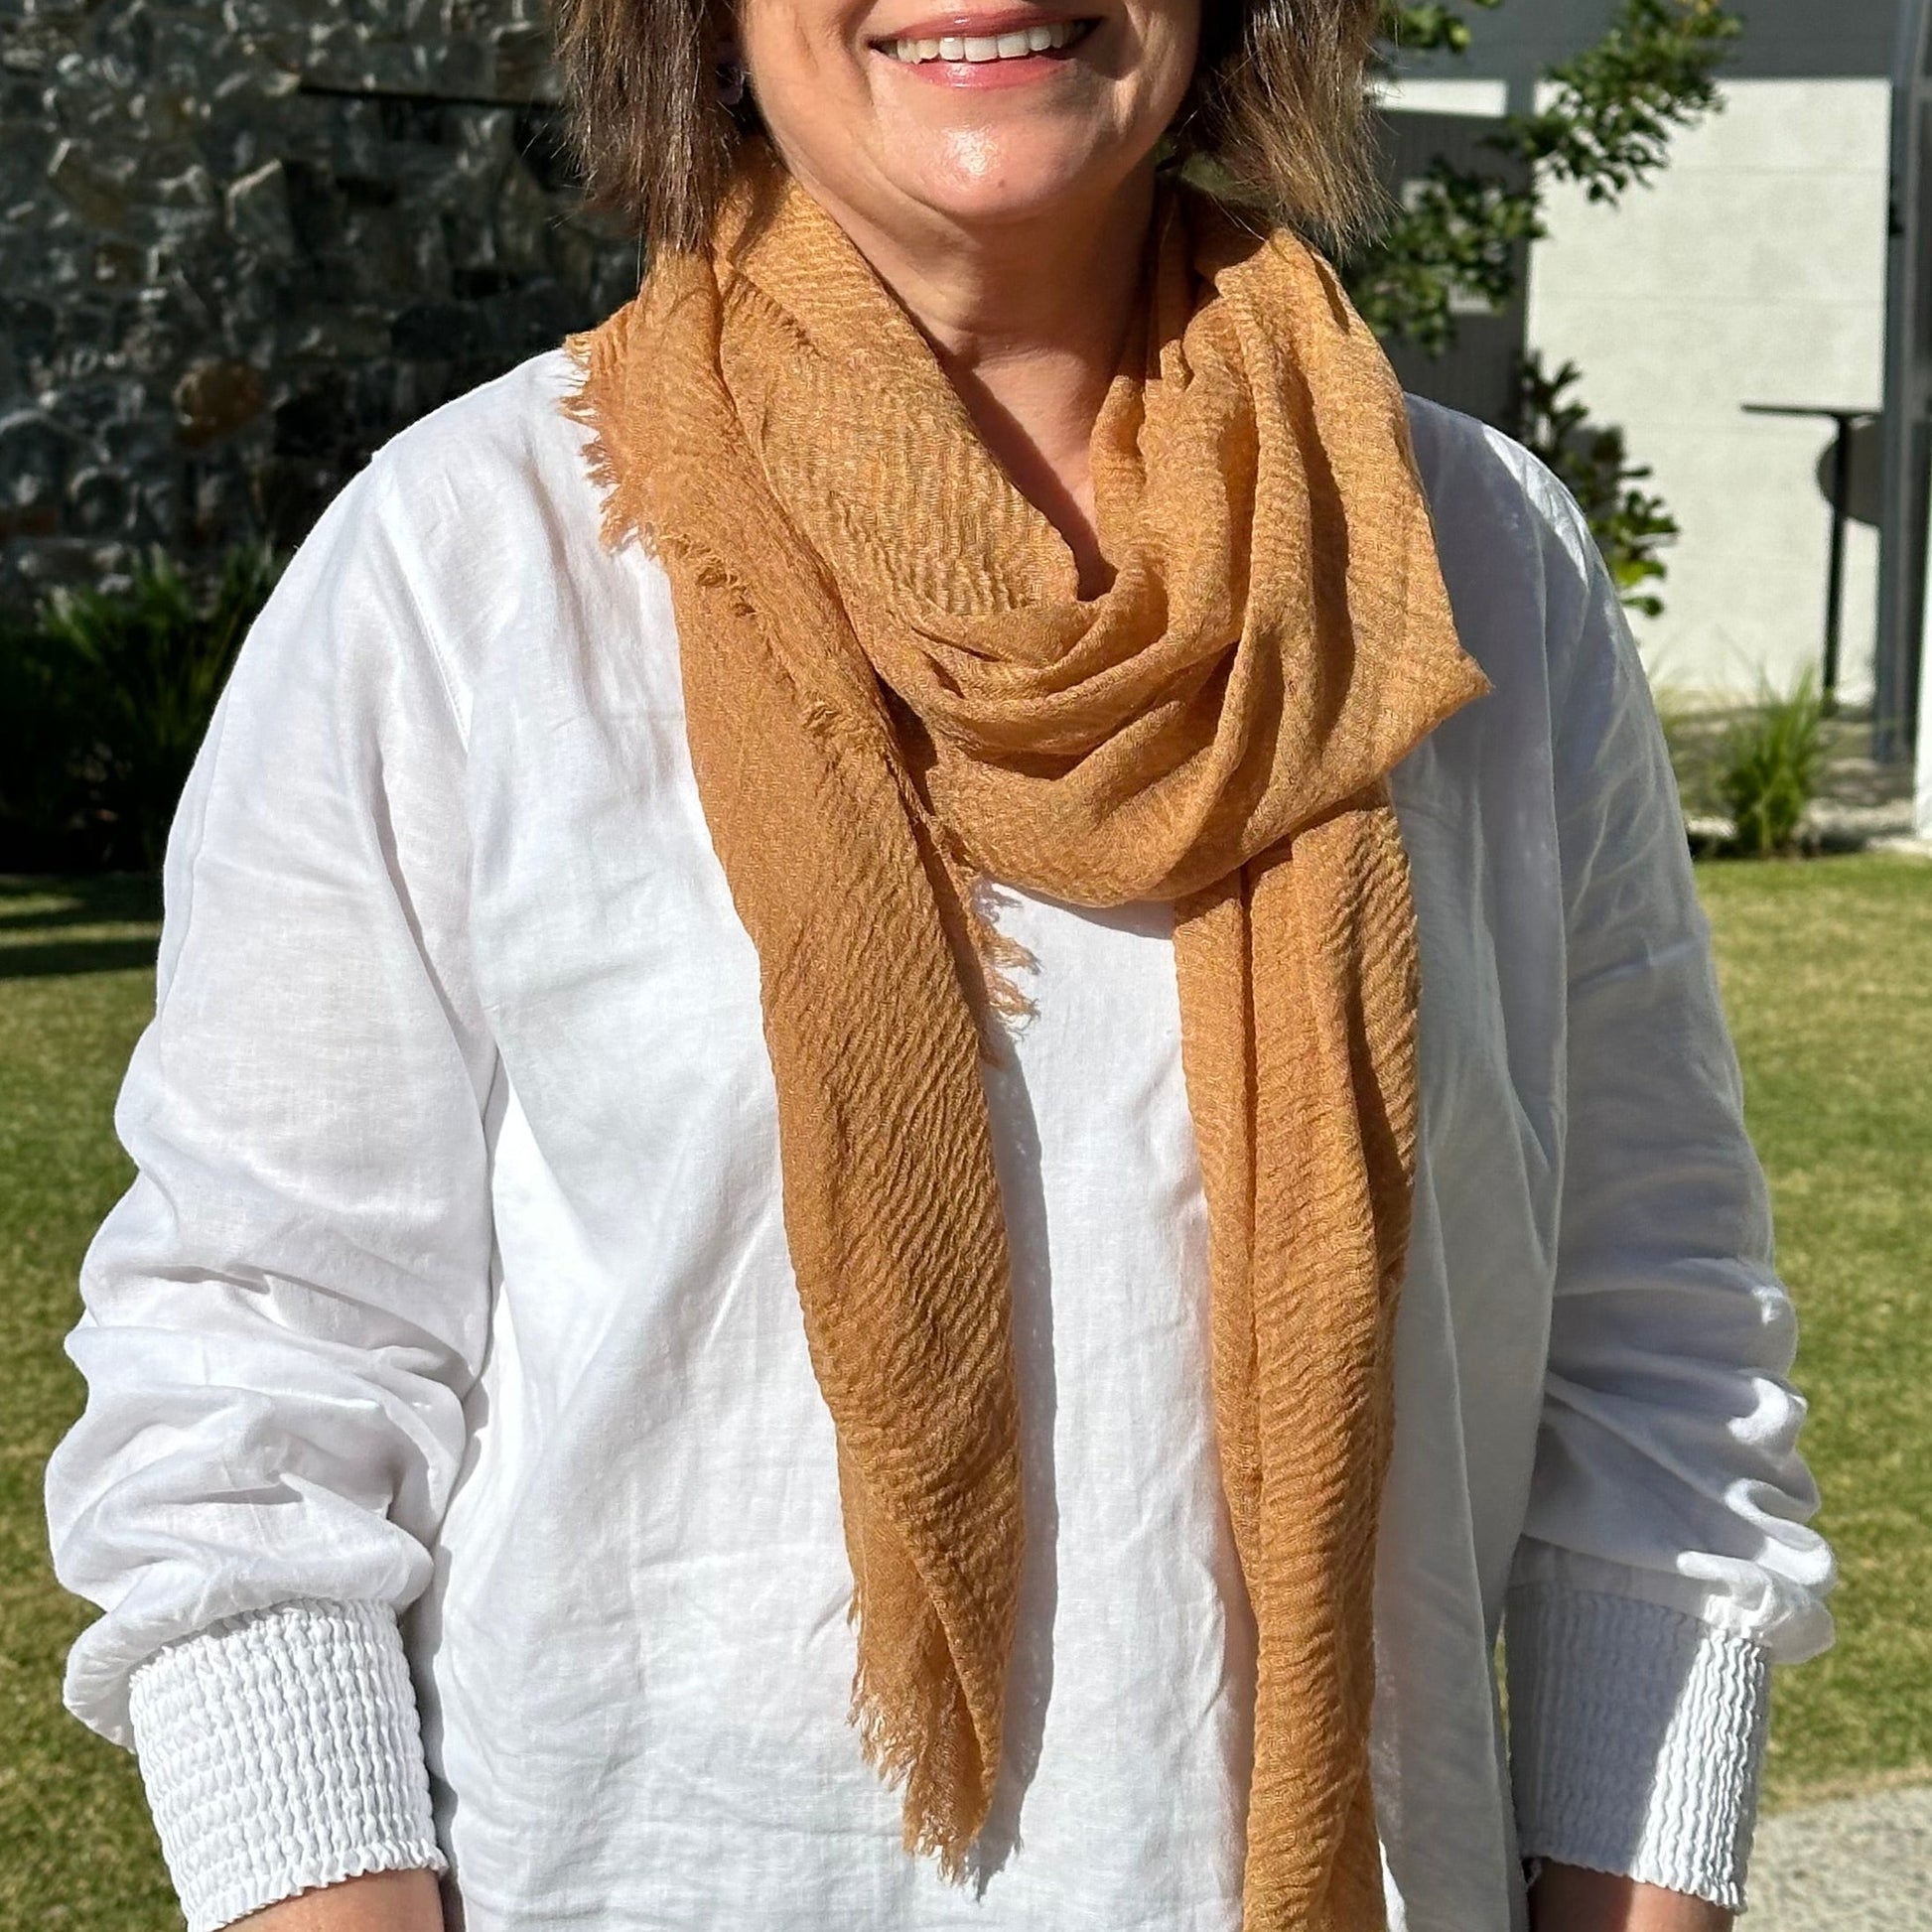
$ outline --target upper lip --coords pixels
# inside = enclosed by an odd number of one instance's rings
[[[870,37],[873,45],[888,45],[896,41],[954,38],[988,38],[1032,27],[1093,18],[1074,11],[1027,5],[980,12],[951,11],[929,15],[882,35]]]

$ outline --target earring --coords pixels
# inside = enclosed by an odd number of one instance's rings
[[[727,41],[720,44],[715,69],[716,98],[727,108],[737,108],[744,100],[748,89],[749,74],[735,42]]]

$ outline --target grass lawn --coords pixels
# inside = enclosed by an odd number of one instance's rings
[[[1837,1646],[1811,1665],[1778,1674],[1766,1780],[1774,1805],[1913,1774],[1932,1781],[1932,863],[1863,855],[1804,863],[1709,864],[1700,873],[1745,1077],[1748,1119],[1774,1187],[1781,1267],[1799,1312],[1798,1382],[1812,1403],[1803,1443],[1825,1498],[1820,1520],[1841,1556]]]
[[[1768,1776],[1773,1804],[1913,1775],[1932,1779],[1932,1228],[1924,1219],[1932,1169],[1932,865],[1872,856],[1790,865],[1710,865],[1701,872],[1747,1080],[1751,1121],[1777,1192],[1782,1262],[1801,1313],[1800,1379],[1813,1403],[1806,1441],[1843,1566],[1837,1650],[1779,1679]],[[86,1238],[127,1177],[108,1126],[114,1090],[151,1002],[152,895],[139,882],[0,882],[0,1354],[9,1363],[7,1401],[0,1408],[0,1923],[106,1932],[168,1932],[179,1925],[129,1757],[85,1732],[59,1710],[60,1659],[89,1612],[53,1587],[46,1565],[39,1482],[45,1456],[77,1408],[80,1387],[58,1345],[77,1311],[72,1279]]]
[[[0,1405],[0,1924],[97,1932],[178,1932],[181,1923],[146,1814],[132,1757],[85,1731],[60,1709],[58,1690],[65,1649],[91,1613],[52,1585],[41,1502],[42,1464],[80,1402],[80,1385],[58,1344],[77,1314],[75,1269],[91,1230],[127,1181],[128,1167],[111,1135],[111,1106],[128,1054],[152,1005],[153,888],[111,879],[57,892],[35,883],[0,882],[0,1359],[6,1362],[6,1402]]]

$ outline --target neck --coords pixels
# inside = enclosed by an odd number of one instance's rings
[[[1152,162],[1121,183],[1104,204],[982,230],[934,220],[918,232],[888,226],[828,203],[837,219],[925,335],[984,440],[1016,483],[1065,537],[1078,567],[1081,596],[1096,595],[1110,578],[1096,539],[1088,448],[1094,423],[1116,369],[1132,317],[1153,204]]]

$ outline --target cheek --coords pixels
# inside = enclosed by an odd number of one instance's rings
[[[848,91],[852,83],[851,36],[846,32],[848,7],[819,0],[745,0],[739,11],[739,38],[742,54],[752,69],[754,87],[767,120],[821,116],[830,109],[826,94]]]
[[[1200,0],[1186,0],[1186,4],[1158,7],[1150,14],[1146,29],[1147,60],[1145,76],[1150,110],[1157,113],[1165,126],[1184,97],[1195,70],[1200,39]]]

